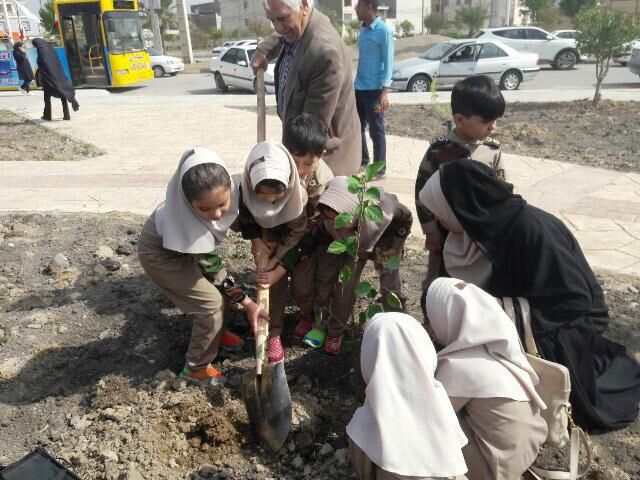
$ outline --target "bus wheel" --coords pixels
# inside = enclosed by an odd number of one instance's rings
[[[156,66],[158,65],[154,66],[153,66],[152,70],[153,70],[155,79],[156,78],[160,78],[164,76],[165,74],[165,70],[160,66]]]

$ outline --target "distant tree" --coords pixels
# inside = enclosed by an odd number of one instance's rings
[[[317,4],[314,8],[316,8],[329,18],[330,21],[333,26],[338,32],[338,33],[342,34],[342,21],[338,17],[338,15],[336,11],[325,5],[321,5]]]
[[[455,22],[459,25],[468,27],[468,37],[473,37],[478,30],[483,27],[488,17],[488,13],[485,7],[479,5],[474,6],[467,6],[463,7],[456,12]]]
[[[414,31],[414,25],[408,20],[403,20],[405,21],[401,22],[400,27],[402,31],[402,36],[405,37],[412,36]]]
[[[586,9],[591,8],[597,5],[598,1],[596,0],[560,0],[559,6],[562,13],[571,18],[575,17],[580,10],[584,8]]]
[[[361,23],[357,20],[353,20],[346,24],[345,26],[347,34],[350,40],[356,40],[359,34]]]
[[[46,31],[50,32],[54,29],[55,17],[54,9],[52,0],[47,0],[40,8],[38,12],[43,26]]]
[[[424,25],[428,33],[436,34],[447,27],[448,23],[444,16],[437,13],[433,13],[424,18]]]
[[[178,28],[177,19],[172,6],[174,0],[160,0],[160,9],[158,13],[159,21],[160,25],[161,35],[164,38],[166,30],[174,30]]]
[[[270,34],[273,30],[272,25],[265,21],[258,19],[252,19],[247,22],[247,29],[253,34],[254,34],[256,38],[266,36]]]
[[[577,31],[576,38],[577,47],[582,54],[593,56],[596,62],[595,66],[596,74],[596,88],[592,104],[596,108],[601,98],[601,86],[608,72],[612,57],[624,53],[625,46],[640,35],[640,21],[629,13],[596,6],[579,12],[575,22]]]
[[[208,30],[209,37],[213,40],[217,41],[225,37],[225,32],[221,29],[217,28],[213,26]]]
[[[528,16],[532,24],[537,24],[538,22],[539,13],[543,10],[550,7],[551,3],[551,0],[524,0],[525,8],[521,9],[521,13]]]
[[[559,9],[552,7],[548,7],[543,9],[538,12],[538,18],[537,25],[544,29],[549,31],[553,30],[558,26],[561,21],[561,12]]]

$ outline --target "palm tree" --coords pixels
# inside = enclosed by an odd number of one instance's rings
[[[476,6],[466,6],[457,11],[455,19],[456,23],[468,27],[469,29],[468,37],[472,37],[478,30],[484,26],[484,24],[488,18],[488,11],[482,6],[478,5]]]
[[[51,32],[54,27],[55,17],[53,4],[53,0],[47,0],[40,8],[38,12],[42,23],[44,27],[47,32]]]

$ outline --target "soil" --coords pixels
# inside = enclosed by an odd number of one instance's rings
[[[340,356],[332,357],[303,348],[290,336],[298,315],[294,306],[287,309],[287,330],[283,338],[287,351],[286,369],[294,403],[293,430],[283,449],[274,455],[264,451],[252,438],[238,386],[242,373],[252,367],[251,340],[241,311],[233,310],[228,325],[248,342],[241,354],[219,358],[216,364],[230,380],[228,386],[203,389],[174,376],[182,367],[190,329],[188,322],[144,275],[134,252],[143,217],[115,212],[111,214],[7,214],[0,218],[0,465],[15,461],[39,444],[66,463],[83,479],[345,479],[356,478],[349,464],[345,426],[365,396],[359,369],[359,327],[354,326]],[[595,455],[591,479],[640,479],[640,421],[624,429],[601,434],[592,432]],[[636,356],[640,351],[640,336],[637,331],[639,279],[599,274],[612,312],[608,336],[627,345]],[[416,243],[407,250],[401,269],[408,310],[414,316],[420,315],[418,294],[427,256]],[[221,249],[228,268],[248,288],[252,283],[252,260],[247,243],[233,234]],[[539,460],[545,466],[566,462],[566,452],[546,450]],[[373,271],[367,270],[364,277],[373,280]]]
[[[497,133],[493,136],[502,143],[502,152],[624,171],[640,172],[640,102],[602,101],[596,110],[588,100],[571,102],[555,103],[509,103],[504,117],[497,120]],[[396,135],[430,140],[446,133],[445,121],[449,119],[448,115],[441,116],[432,105],[393,105],[385,115],[385,125],[387,133]]]
[[[9,111],[0,109],[0,137],[2,141],[0,145],[0,161],[62,161],[77,160],[99,156],[103,153],[96,147],[39,125],[37,121],[26,119]]]

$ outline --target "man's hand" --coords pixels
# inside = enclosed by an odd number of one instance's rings
[[[385,112],[390,107],[390,103],[388,99],[387,90],[386,88],[383,88],[379,98],[378,103],[379,107],[376,109],[376,113]]]
[[[269,315],[263,308],[248,297],[246,297],[242,303],[247,313],[247,318],[254,336],[258,335],[258,328],[259,322],[269,321]]]
[[[257,74],[257,71],[260,70],[266,71],[268,67],[268,60],[266,55],[260,50],[256,50],[251,60],[251,67],[254,73]]]
[[[439,253],[441,250],[441,235],[437,234],[427,234],[425,237],[425,249],[431,252],[435,253]]]
[[[279,265],[273,269],[269,271],[259,272],[256,275],[256,281],[259,287],[265,289],[269,288],[276,284],[287,272],[285,268]]]

